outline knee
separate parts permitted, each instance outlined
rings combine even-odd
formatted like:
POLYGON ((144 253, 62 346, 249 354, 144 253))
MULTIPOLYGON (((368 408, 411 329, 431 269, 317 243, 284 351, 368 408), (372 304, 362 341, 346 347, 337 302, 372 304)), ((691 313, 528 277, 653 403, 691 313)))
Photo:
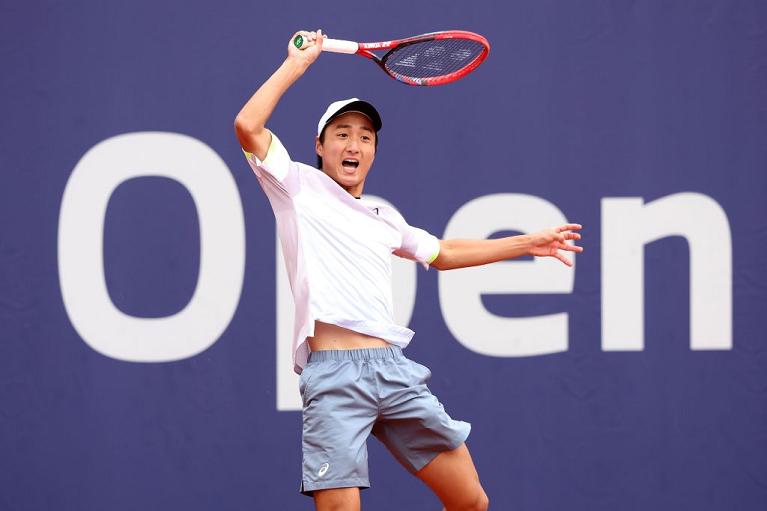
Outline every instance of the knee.
POLYGON ((487 511, 489 507, 489 499, 485 492, 481 488, 474 502, 465 511, 487 511))
POLYGON ((489 499, 485 492, 480 488, 478 493, 470 499, 468 499, 459 506, 455 507, 446 507, 446 511, 487 511, 489 507, 489 499))
POLYGON ((479 505, 477 508, 478 511, 486 511, 489 507, 489 499, 485 492, 483 491, 482 490, 479 505))
POLYGON ((480 490, 480 492, 472 506, 466 510, 468 511, 486 511, 489 507, 489 498, 483 490, 480 490))

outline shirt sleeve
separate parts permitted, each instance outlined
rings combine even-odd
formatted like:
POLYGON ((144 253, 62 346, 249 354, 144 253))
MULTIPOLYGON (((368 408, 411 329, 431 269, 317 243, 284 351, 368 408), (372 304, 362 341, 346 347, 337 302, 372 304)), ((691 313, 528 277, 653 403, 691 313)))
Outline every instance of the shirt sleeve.
POLYGON ((287 151, 279 139, 274 133, 270 132, 271 136, 271 141, 264 160, 260 160, 256 155, 243 149, 246 159, 262 185, 266 189, 274 189, 292 196, 298 191, 298 167, 296 163, 292 161, 287 151))
POLYGON ((427 270, 432 262, 438 257, 440 249, 440 242, 438 238, 423 229, 409 225, 401 214, 390 208, 386 208, 387 215, 390 219, 392 224, 397 228, 402 237, 402 242, 400 247, 393 251, 395 255, 421 263, 427 270))

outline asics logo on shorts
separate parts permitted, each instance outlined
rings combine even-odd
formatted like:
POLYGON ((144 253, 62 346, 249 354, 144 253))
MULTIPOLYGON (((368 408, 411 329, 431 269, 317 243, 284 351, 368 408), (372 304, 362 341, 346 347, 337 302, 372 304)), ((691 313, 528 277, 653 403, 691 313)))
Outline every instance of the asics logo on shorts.
POLYGON ((318 476, 322 477, 327 471, 329 468, 329 464, 327 463, 323 463, 320 468, 318 472, 318 476))

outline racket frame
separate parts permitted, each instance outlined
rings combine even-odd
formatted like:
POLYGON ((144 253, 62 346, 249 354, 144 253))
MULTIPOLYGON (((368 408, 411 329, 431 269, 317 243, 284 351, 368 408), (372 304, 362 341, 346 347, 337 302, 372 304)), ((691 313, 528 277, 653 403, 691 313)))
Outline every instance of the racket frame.
MULTIPOLYGON (((446 84, 464 77, 475 69, 485 60, 489 53, 490 46, 486 38, 473 32, 458 30, 451 30, 428 33, 397 40, 378 42, 358 43, 351 41, 332 39, 324 39, 323 44, 323 50, 336 53, 356 54, 374 61, 386 74, 403 83, 414 86, 432 86, 446 84), (427 78, 414 78, 397 73, 386 68, 386 61, 390 54, 396 49, 418 43, 435 40, 457 39, 455 38, 465 39, 477 42, 484 46, 484 50, 470 64, 459 70, 442 76, 427 78), (372 51, 391 50, 380 57, 372 51)), ((297 40, 295 45, 300 46, 297 40)))
POLYGON ((473 32, 457 30, 443 31, 429 33, 393 41, 366 43, 358 43, 358 49, 355 53, 374 61, 391 77, 403 83, 414 86, 433 86, 446 84, 464 77, 475 69, 485 60, 489 53, 490 46, 486 38, 473 32), (461 69, 450 74, 429 78, 413 78, 391 71, 384 66, 391 51, 379 57, 371 51, 376 50, 393 50, 417 43, 434 40, 456 39, 454 38, 468 39, 482 44, 484 48, 481 54, 468 65, 461 69))

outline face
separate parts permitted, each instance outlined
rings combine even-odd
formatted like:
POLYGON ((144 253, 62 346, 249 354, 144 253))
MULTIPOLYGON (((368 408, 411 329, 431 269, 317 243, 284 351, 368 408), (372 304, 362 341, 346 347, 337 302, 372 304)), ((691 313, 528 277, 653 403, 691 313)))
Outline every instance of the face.
POLYGON ((320 142, 319 136, 316 141, 316 152, 323 160, 323 171, 356 198, 361 195, 365 179, 375 158, 375 139, 376 135, 371 120, 365 115, 355 112, 348 112, 334 119, 326 126, 324 134, 324 142, 320 142))

